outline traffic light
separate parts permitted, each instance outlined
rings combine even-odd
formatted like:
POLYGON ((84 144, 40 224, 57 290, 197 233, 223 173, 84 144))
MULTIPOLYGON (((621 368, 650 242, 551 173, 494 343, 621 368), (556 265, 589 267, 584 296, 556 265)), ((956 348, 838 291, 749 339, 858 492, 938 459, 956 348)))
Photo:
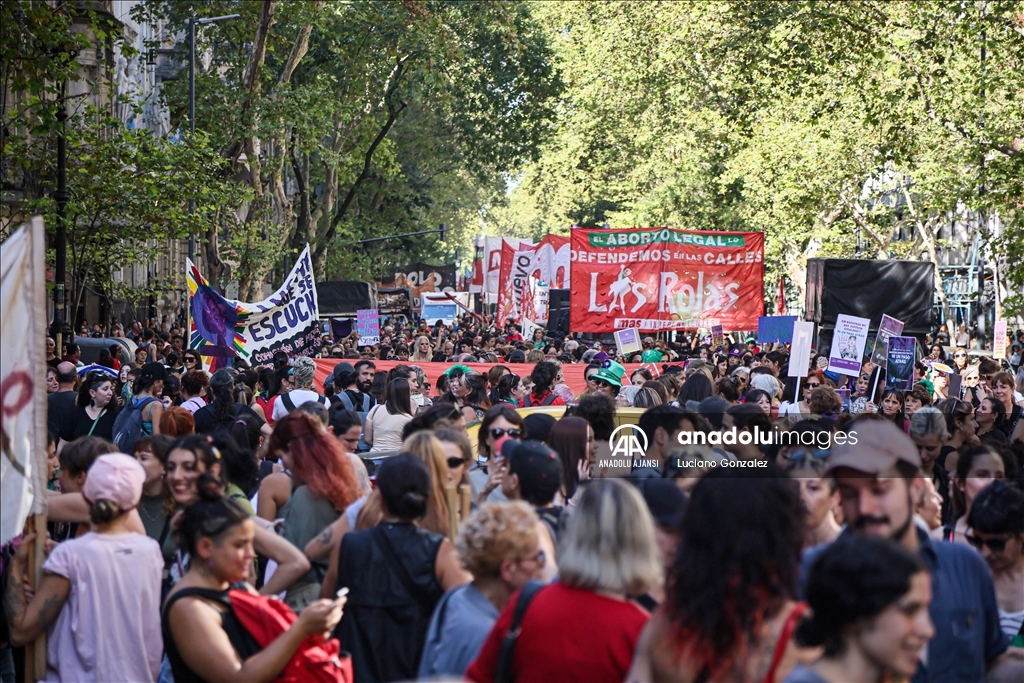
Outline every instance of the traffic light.
POLYGON ((446 240, 446 235, 447 227, 446 223, 439 223, 439 230, 440 238, 441 242, 446 240))

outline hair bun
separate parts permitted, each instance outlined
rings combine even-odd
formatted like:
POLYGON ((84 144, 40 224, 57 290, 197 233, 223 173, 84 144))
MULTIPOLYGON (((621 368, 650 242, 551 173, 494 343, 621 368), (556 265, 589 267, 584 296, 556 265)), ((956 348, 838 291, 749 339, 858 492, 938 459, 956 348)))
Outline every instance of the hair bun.
POLYGON ((402 503, 408 503, 415 506, 421 506, 426 504, 427 500, 427 496, 409 490, 408 492, 404 493, 401 499, 402 503))

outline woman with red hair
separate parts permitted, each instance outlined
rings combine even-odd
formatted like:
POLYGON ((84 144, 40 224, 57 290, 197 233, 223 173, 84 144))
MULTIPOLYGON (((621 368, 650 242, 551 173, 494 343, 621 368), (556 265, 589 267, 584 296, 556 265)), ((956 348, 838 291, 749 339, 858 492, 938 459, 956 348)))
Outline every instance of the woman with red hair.
MULTIPOLYGON (((276 421, 268 446, 271 453, 279 456, 286 470, 291 472, 293 489, 289 500, 277 513, 285 520, 280 535, 298 548, 302 548, 319 533, 334 522, 349 504, 361 496, 355 471, 339 442, 324 430, 320 422, 313 416, 295 411, 276 421)), ((308 604, 316 600, 320 590, 320 579, 326 570, 326 564, 314 563, 309 572, 289 588, 284 601, 298 613, 308 604)))
POLYGON ((179 407, 173 407, 164 411, 160 418, 159 423, 160 433, 175 438, 190 435, 195 433, 195 424, 193 414, 186 409, 179 407))
POLYGON ((799 492, 782 469, 770 463, 767 468, 740 471, 724 468, 710 470, 694 487, 687 509, 680 526, 681 536, 676 557, 666 582, 667 600, 647 624, 636 649, 632 669, 624 680, 720 683, 728 680, 773 683, 784 680, 799 659, 811 653, 799 649, 791 637, 804 609, 795 601, 804 528, 799 492))

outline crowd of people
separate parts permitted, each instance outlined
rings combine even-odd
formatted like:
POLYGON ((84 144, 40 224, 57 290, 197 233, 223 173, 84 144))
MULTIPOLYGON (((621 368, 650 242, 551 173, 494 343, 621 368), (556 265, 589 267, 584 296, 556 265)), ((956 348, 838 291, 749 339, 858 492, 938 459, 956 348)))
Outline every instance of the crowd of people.
POLYGON ((50 452, 47 556, 41 583, 26 580, 31 533, 3 548, 4 608, 0 679, 12 682, 27 644, 47 633, 47 681, 389 681, 437 678, 477 681, 785 681, 792 683, 1021 680, 1024 675, 1024 378, 1021 368, 955 348, 948 358, 923 358, 912 391, 890 390, 867 358, 855 378, 831 373, 824 353, 811 354, 803 378, 790 378, 787 346, 760 347, 752 337, 713 346, 709 339, 647 339, 635 358, 581 339, 549 339, 542 329, 525 341, 514 323, 499 331, 467 316, 458 326, 383 326, 380 347, 360 347, 354 337, 323 348, 337 363, 325 384, 316 383, 314 361, 281 353, 265 368, 238 362, 209 374, 175 328, 134 326, 139 350, 132 362, 108 354, 87 368, 47 345, 50 452), (621 465, 611 433, 622 421, 635 422, 648 441, 643 458, 621 465), (587 388, 577 396, 563 380, 566 364, 583 364, 587 388), (419 363, 449 364, 431 388, 419 363), (529 363, 530 374, 516 375, 506 364, 529 363), (392 357, 403 362, 378 371, 375 361, 392 357), (952 373, 961 376, 959 395, 948 391, 952 373), (627 377, 627 362, 645 364, 627 377), (465 365, 490 363, 486 374, 465 365))

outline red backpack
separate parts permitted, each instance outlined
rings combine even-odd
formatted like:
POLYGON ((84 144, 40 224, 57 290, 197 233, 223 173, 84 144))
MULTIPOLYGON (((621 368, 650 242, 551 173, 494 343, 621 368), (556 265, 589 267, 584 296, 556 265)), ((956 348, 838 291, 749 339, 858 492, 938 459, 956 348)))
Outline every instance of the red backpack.
MULTIPOLYGON (((313 636, 303 642, 275 681, 279 683, 352 683, 354 678, 352 661, 348 655, 341 653, 339 640, 333 638, 321 643, 313 636)), ((292 625, 298 619, 293 610, 280 600, 242 590, 234 589, 228 593, 233 613, 244 628, 261 647, 265 648, 292 625)))

